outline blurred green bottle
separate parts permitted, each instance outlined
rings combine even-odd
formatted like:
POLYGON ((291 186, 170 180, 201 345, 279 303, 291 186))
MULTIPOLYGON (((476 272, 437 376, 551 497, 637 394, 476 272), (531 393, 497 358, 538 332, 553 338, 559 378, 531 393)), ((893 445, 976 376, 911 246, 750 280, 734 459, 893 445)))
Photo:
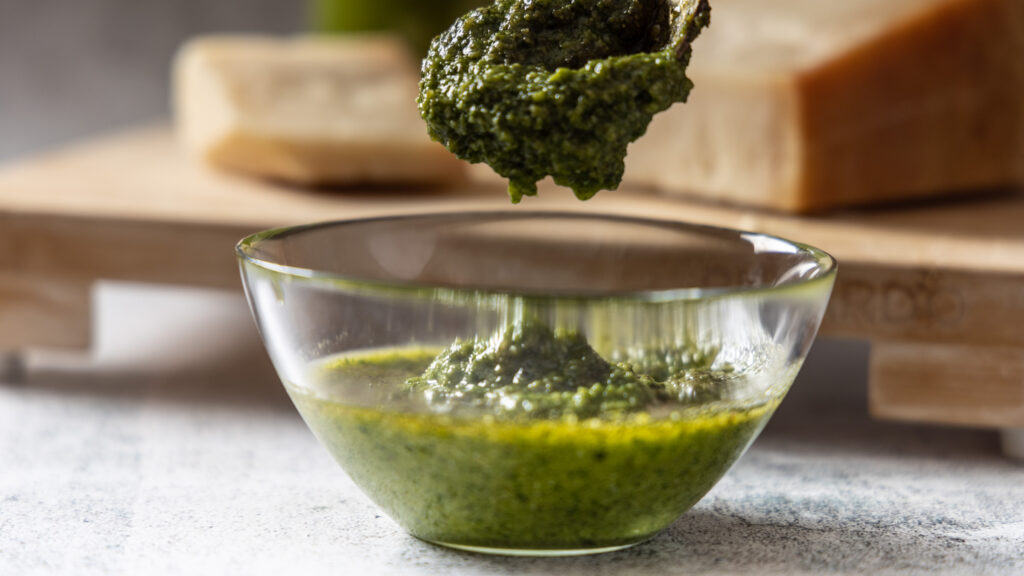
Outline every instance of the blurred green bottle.
POLYGON ((431 39, 450 26, 455 19, 470 10, 485 4, 488 0, 312 0, 312 16, 314 29, 319 32, 329 32, 395 31, 403 36, 420 55, 425 55, 431 39))

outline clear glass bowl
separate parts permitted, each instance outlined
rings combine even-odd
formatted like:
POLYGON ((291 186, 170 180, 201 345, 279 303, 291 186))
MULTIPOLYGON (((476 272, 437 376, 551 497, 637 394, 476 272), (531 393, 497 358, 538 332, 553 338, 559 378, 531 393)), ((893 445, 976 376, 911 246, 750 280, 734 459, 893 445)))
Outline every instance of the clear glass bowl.
POLYGON ((245 238, 237 247, 246 292, 267 350, 287 390, 308 425, 356 483, 393 519, 418 538, 453 547, 504 554, 563 555, 614 550, 644 541, 668 526, 702 497, 751 444, 786 393, 813 342, 838 269, 833 258, 818 249, 765 235, 672 222, 587 214, 499 211, 405 216, 347 221, 273 230, 245 238))

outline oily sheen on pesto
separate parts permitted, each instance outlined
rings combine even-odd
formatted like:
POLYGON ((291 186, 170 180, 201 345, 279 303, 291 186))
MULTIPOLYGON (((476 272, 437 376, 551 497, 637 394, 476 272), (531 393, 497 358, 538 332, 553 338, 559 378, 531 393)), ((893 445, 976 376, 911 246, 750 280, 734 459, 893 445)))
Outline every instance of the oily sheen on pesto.
POLYGON ((472 162, 484 162, 509 180, 509 192, 513 202, 537 193, 536 182, 550 174, 556 183, 572 188, 578 197, 585 200, 603 189, 616 189, 622 177, 628 144, 643 135, 653 116, 677 102, 685 101, 693 85, 686 75, 693 40, 710 21, 710 8, 706 0, 498 0, 491 5, 469 12, 433 41, 423 65, 418 104, 431 136, 458 156, 472 162))
POLYGON ((319 367, 320 393, 301 386, 285 385, 303 417, 357 484, 410 533, 428 540, 483 548, 532 550, 585 549, 621 546, 652 537, 699 500, 729 468, 761 429, 779 399, 739 405, 712 399, 722 387, 709 382, 711 357, 689 348, 671 353, 659 349, 624 362, 608 363, 576 332, 554 331, 536 320, 520 319, 508 328, 475 342, 457 341, 439 353, 416 347, 341 357, 319 367), (360 404, 333 400, 354 389, 372 390, 371 399, 360 404))
POLYGON ((693 345, 674 350, 650 349, 612 363, 602 358, 579 332, 563 330, 555 331, 536 319, 521 318, 489 337, 473 340, 458 340, 440 353, 420 375, 407 380, 405 394, 422 396, 435 411, 447 412, 482 411, 497 418, 615 418, 672 403, 681 405, 712 400, 726 388, 719 385, 727 374, 728 369, 709 370, 715 353, 699 350, 693 345))

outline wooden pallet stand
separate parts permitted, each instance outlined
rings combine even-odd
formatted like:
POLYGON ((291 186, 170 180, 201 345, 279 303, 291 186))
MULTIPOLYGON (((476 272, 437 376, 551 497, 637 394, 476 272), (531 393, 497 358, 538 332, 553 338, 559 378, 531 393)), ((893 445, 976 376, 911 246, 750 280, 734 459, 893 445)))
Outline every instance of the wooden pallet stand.
MULTIPOLYGON (((633 190, 604 193, 582 206, 563 190, 546 189, 520 208, 542 210, 570 209, 684 220, 770 233, 816 245, 834 254, 841 263, 836 289, 822 329, 823 335, 872 341, 869 393, 871 413, 878 418, 1002 429, 1007 453, 1024 459, 1024 193, 1006 193, 965 200, 806 218, 700 203, 633 190)), ((444 190, 352 190, 327 192, 296 189, 209 171, 181 154, 168 127, 158 126, 103 138, 0 168, 0 349, 11 352, 34 347, 87 348, 90 340, 90 285, 104 279, 240 289, 232 247, 246 233, 271 227, 315 221, 416 211, 455 211, 509 207, 503 191, 491 181, 444 190)), ((0 366, 17 371, 17 357, 8 355, 0 366)))

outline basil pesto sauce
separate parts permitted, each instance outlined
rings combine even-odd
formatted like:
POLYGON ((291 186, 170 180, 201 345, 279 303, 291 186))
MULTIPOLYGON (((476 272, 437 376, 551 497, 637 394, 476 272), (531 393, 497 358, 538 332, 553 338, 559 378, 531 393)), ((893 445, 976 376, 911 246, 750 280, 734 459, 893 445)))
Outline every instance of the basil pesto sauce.
POLYGON ((687 98, 692 85, 685 72, 694 38, 711 21, 708 0, 496 0, 493 4, 467 13, 433 41, 423 65, 418 104, 431 136, 458 156, 471 162, 484 162, 509 180, 509 192, 513 202, 537 192, 536 182, 550 174, 558 184, 572 188, 579 199, 586 199, 603 189, 616 189, 622 177, 628 144, 642 136, 654 115, 687 98))
POLYGON ((613 364, 602 359, 579 334, 553 331, 536 322, 522 322, 479 343, 457 341, 446 350, 403 349, 340 357, 317 367, 316 387, 286 386, 308 424, 357 484, 397 522, 416 536, 436 542, 505 549, 589 549, 630 544, 651 537, 696 503, 737 459, 774 410, 777 400, 746 406, 707 401, 718 389, 708 378, 719 377, 704 365, 707 359, 690 351, 613 364), (675 366, 692 375, 668 373, 675 366), (371 394, 353 403, 358 391, 371 394))
POLYGON ((600 356, 579 333, 568 331, 556 332, 537 320, 521 320, 488 338, 475 341, 458 340, 437 356, 420 376, 406 380, 407 393, 420 394, 436 411, 453 412, 472 410, 505 419, 522 418, 616 418, 674 402, 681 404, 710 401, 718 391, 718 374, 707 369, 712 358, 691 349, 678 353, 648 351, 623 362, 611 363, 600 356))

